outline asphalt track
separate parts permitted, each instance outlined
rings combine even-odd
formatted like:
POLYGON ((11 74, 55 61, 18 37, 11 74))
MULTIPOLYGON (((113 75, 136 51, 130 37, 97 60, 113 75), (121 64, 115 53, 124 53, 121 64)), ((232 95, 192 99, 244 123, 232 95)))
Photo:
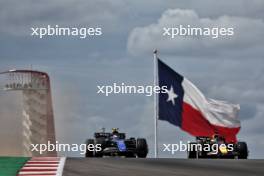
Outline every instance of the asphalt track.
POLYGON ((131 176, 197 176, 241 176, 264 176, 264 160, 241 160, 209 159, 190 160, 186 159, 136 159, 114 158, 67 158, 62 176, 131 176))

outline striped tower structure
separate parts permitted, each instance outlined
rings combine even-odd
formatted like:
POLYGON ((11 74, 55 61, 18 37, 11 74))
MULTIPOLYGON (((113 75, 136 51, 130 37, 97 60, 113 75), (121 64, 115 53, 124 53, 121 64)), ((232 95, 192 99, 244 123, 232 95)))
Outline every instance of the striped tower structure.
POLYGON ((21 91, 23 96, 23 130, 22 134, 23 138, 23 152, 25 156, 57 156, 57 151, 44 151, 41 155, 38 151, 32 150, 32 144, 56 144, 55 135, 54 117, 53 113, 51 92, 50 81, 48 74, 43 72, 28 70, 10 70, 0 73, 6 76, 6 83, 3 90, 10 91, 21 91))

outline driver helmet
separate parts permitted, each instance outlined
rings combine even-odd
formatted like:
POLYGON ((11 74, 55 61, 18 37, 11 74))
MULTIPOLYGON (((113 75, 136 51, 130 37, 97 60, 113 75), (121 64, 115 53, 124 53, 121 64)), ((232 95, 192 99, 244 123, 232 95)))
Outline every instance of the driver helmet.
POLYGON ((118 133, 118 128, 112 128, 112 134, 118 134, 119 132, 118 133))
POLYGON ((211 140, 211 142, 215 142, 218 141, 219 137, 220 136, 216 133, 217 134, 213 134, 211 140))
POLYGON ((215 134, 211 137, 214 139, 218 139, 219 137, 219 135, 217 134, 215 134))

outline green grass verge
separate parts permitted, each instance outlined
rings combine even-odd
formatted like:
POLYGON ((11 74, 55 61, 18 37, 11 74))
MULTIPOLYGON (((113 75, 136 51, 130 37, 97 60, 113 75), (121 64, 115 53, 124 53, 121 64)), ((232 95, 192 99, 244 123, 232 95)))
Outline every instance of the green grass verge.
POLYGON ((0 176, 16 176, 18 172, 23 166, 28 159, 29 161, 29 157, 0 157, 0 176))

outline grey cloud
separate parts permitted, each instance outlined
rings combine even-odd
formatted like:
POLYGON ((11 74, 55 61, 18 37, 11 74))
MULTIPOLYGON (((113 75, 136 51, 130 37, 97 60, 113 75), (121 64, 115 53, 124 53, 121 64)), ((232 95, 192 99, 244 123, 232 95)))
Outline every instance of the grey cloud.
POLYGON ((248 119, 253 119, 251 118, 255 117, 256 113, 257 113, 257 109, 256 106, 252 105, 254 104, 249 104, 243 103, 242 105, 241 103, 240 118, 241 119, 243 120, 248 119))
POLYGON ((127 6, 121 1, 114 1, 114 2, 105 0, 93 1, 89 1, 77 0, 79 1, 68 0, 64 1, 60 0, 55 1, 49 0, 44 2, 40 1, 27 0, 20 3, 15 0, 11 0, 9 1, 0 1, 0 8, 1 9, 0 16, 1 31, 6 34, 17 35, 24 35, 29 33, 31 27, 39 27, 56 24, 70 27, 77 26, 86 27, 95 26, 106 27, 108 28, 105 32, 113 30, 113 25, 111 24, 116 24, 122 16, 123 10, 127 6), (115 9, 119 9, 118 11, 115 9))
POLYGON ((138 25, 143 25, 146 23, 152 22, 159 16, 157 15, 169 8, 178 8, 187 9, 191 7, 201 16, 215 18, 223 15, 248 17, 257 18, 264 18, 263 4, 262 0, 251 0, 228 1, 206 0, 197 1, 195 0, 188 0, 184 1, 178 0, 169 0, 165 3, 159 0, 155 0, 151 2, 138 0, 134 1, 126 0, 117 0, 113 1, 107 0, 99 0, 95 1, 91 0, 61 0, 51 1, 53 0, 41 1, 27 0, 23 1, 11 0, 8 1, 2 0, 0 2, 0 18, 1 32, 13 35, 24 35, 28 33, 29 27, 34 26, 38 26, 50 24, 52 25, 56 24, 63 25, 100 25, 107 27, 107 31, 115 32, 118 28, 120 33, 131 29, 128 28, 138 25), (124 25, 119 25, 121 22, 127 23, 124 25))
POLYGON ((223 15, 234 16, 249 17, 256 18, 260 18, 264 19, 264 10, 263 12, 264 2, 261 0, 245 0, 227 1, 207 0, 202 0, 198 1, 194 0, 191 0, 179 5, 179 7, 177 3, 178 8, 187 8, 191 7, 196 11, 202 16, 204 17, 208 17, 216 18, 223 15))
POLYGON ((144 27, 138 27, 133 29, 128 39, 127 47, 129 52, 137 55, 149 53, 155 48, 157 48, 165 53, 173 54, 194 56, 195 55, 222 55, 225 53, 235 53, 239 51, 243 53, 243 50, 259 49, 263 44, 260 36, 264 36, 264 22, 260 19, 252 19, 243 17, 221 16, 215 19, 211 18, 202 18, 193 10, 174 9, 170 9, 165 11, 159 19, 157 23, 151 24, 144 27), (192 36, 178 36, 173 39, 167 36, 163 36, 163 27, 177 27, 180 25, 186 26, 190 25, 193 27, 227 27, 225 28, 234 27, 234 36, 226 37, 219 37, 217 40, 207 36, 202 37, 192 36))

